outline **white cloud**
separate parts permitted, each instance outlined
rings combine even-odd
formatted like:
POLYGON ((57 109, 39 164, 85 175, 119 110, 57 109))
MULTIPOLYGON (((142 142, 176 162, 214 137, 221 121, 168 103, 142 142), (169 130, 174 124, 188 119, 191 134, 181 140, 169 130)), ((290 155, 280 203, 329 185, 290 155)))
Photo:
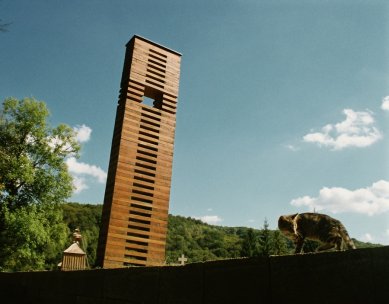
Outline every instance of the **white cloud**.
POLYGON ((106 172, 99 167, 94 165, 90 165, 82 162, 78 162, 76 158, 71 157, 66 160, 66 162, 69 171, 73 177, 73 185, 75 189, 74 193, 77 194, 86 189, 88 189, 87 183, 90 179, 95 180, 100 183, 105 184, 107 175, 106 172))
POLYGON ((296 146, 289 144, 284 146, 291 151, 295 152, 300 150, 300 148, 296 146))
POLYGON ((382 101, 381 108, 382 110, 389 111, 389 96, 385 96, 387 97, 384 97, 382 101))
POLYGON ((200 220, 206 223, 213 225, 217 224, 221 222, 222 222, 222 220, 219 216, 215 215, 204 215, 206 216, 199 217, 195 217, 195 218, 200 220))
POLYGON ((325 187, 320 190, 317 197, 304 196, 291 201, 290 204, 297 207, 308 207, 309 210, 314 211, 312 210, 320 211, 325 210, 334 213, 350 212, 364 214, 371 216, 380 213, 389 211, 389 181, 380 180, 367 187, 354 190, 349 190, 344 188, 338 187, 329 188, 325 187))
POLYGON ((341 150, 348 147, 366 147, 371 145, 382 138, 382 134, 375 126, 375 121, 372 113, 367 111, 356 112, 351 109, 346 109, 342 112, 347 116, 345 120, 336 124, 328 124, 321 128, 321 132, 316 132, 307 134, 303 138, 304 142, 315 143, 321 146, 328 147, 334 150, 341 150))
MULTIPOLYGON (((75 138, 79 143, 83 143, 89 141, 92 131, 92 129, 84 124, 83 125, 74 127, 73 129, 75 133, 75 138)), ((71 145, 69 144, 64 144, 63 140, 58 137, 49 137, 48 139, 47 137, 49 147, 54 150, 60 147, 61 151, 65 152, 68 151, 72 151, 73 149, 71 145)), ((29 137, 27 139, 27 143, 33 143, 34 139, 35 138, 29 137)))
POLYGON ((77 194, 83 191, 84 190, 89 188, 86 183, 85 177, 73 176, 73 185, 75 190, 74 191, 75 194, 77 194))
POLYGON ((99 183, 105 183, 106 181, 106 176, 107 176, 106 172, 99 167, 94 165, 90 165, 82 162, 78 162, 76 158, 72 157, 71 157, 66 160, 67 167, 68 165, 69 172, 74 174, 77 175, 88 175, 93 177, 96 178, 99 183))
MULTIPOLYGON (((95 181, 104 184, 107 176, 106 172, 99 167, 78 161, 75 157, 73 152, 66 160, 67 167, 69 172, 73 178, 74 193, 77 194, 88 188, 88 183, 95 181)), ((78 125, 73 128, 75 135, 75 139, 80 143, 84 143, 90 140, 92 129, 84 124, 82 125, 78 125)), ((71 151, 71 145, 63 145, 63 141, 57 137, 48 138, 48 145, 53 149, 60 147, 62 150, 67 151, 65 150, 71 151)))
POLYGON ((366 233, 364 234, 360 237, 361 241, 366 242, 372 242, 374 238, 373 237, 370 233, 366 233))
POLYGON ((86 142, 90 140, 91 132, 92 134, 92 129, 84 124, 80 126, 78 125, 72 129, 75 131, 76 135, 76 140, 80 143, 86 142))
POLYGON ((52 151, 57 150, 70 156, 74 156, 76 154, 71 144, 67 143, 64 144, 63 140, 59 138, 57 136, 55 137, 51 137, 47 138, 47 143, 49 147, 50 147, 52 151))

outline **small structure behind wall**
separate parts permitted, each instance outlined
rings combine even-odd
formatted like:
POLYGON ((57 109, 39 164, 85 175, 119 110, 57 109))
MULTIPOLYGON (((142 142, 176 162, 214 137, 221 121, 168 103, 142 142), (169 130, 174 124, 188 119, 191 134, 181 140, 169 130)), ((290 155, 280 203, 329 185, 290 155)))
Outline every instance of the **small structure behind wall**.
POLYGON ((75 231, 73 234, 73 244, 66 249, 63 253, 63 258, 61 264, 61 270, 64 271, 81 270, 85 270, 87 267, 87 260, 86 253, 82 250, 80 246, 82 237, 80 233, 79 234, 79 229, 75 229, 75 231))

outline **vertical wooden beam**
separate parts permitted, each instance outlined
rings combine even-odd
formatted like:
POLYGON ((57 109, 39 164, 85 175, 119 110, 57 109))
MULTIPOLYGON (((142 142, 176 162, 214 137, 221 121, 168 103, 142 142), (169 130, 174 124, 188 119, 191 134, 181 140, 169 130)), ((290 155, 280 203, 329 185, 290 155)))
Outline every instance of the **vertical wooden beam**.
POLYGON ((134 36, 127 45, 112 143, 99 240, 97 255, 97 265, 106 268, 115 268, 136 265, 143 266, 162 265, 165 260, 165 250, 173 154, 177 102, 179 83, 181 54, 139 36, 134 36))

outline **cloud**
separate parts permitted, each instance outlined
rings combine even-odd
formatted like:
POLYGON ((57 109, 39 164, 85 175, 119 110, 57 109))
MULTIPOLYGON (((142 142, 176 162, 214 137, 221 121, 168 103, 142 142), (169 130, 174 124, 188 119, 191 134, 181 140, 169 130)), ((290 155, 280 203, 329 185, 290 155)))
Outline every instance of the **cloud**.
POLYGON ((74 189, 75 187, 74 193, 77 194, 83 191, 84 190, 89 188, 86 183, 85 177, 73 176, 73 183, 74 189))
POLYGON ((200 220, 206 223, 213 225, 217 224, 221 222, 222 222, 222 218, 216 215, 204 215, 206 216, 199 217, 195 217, 195 218, 200 220))
POLYGON ((313 210, 320 211, 325 210, 334 213, 350 212, 364 214, 371 216, 377 214, 389 211, 389 181, 384 180, 380 180, 367 187, 354 190, 349 190, 344 188, 338 187, 329 188, 325 187, 320 190, 317 197, 304 196, 293 200, 289 203, 296 207, 306 207, 313 212, 313 210))
POLYGON ((94 165, 90 165, 82 162, 78 162, 76 158, 71 157, 66 160, 66 162, 69 171, 73 177, 73 184, 75 188, 75 192, 76 194, 88 188, 87 183, 87 177, 90 179, 95 180, 100 183, 105 184, 107 175, 106 172, 99 167, 94 165))
POLYGON ((333 150, 341 150, 350 147, 366 147, 371 145, 382 138, 382 134, 375 126, 375 121, 372 113, 367 111, 356 112, 351 109, 346 109, 342 111, 346 116, 345 120, 336 124, 328 124, 321 128, 321 132, 316 132, 307 134, 303 138, 304 141, 310 143, 315 143, 321 146, 327 147, 333 150))
POLYGON ((291 151, 295 152, 300 150, 300 148, 296 146, 289 144, 284 146, 291 151))
MULTIPOLYGON (((75 133, 75 138, 79 143, 83 143, 89 141, 91 136, 92 130, 92 129, 84 124, 80 126, 78 125, 74 127, 73 128, 73 129, 75 133)), ((72 146, 68 143, 64 144, 63 140, 56 136, 57 137, 51 137, 47 138, 49 147, 53 150, 56 149, 60 148, 61 152, 71 151, 73 150, 72 146)), ((26 143, 33 143, 35 138, 31 137, 27 137, 26 141, 28 142, 26 143)), ((70 153, 70 155, 74 155, 74 153, 70 153)))
POLYGON ((73 128, 73 129, 76 134, 76 140, 80 143, 86 142, 90 140, 92 129, 84 124, 80 126, 78 125, 73 128))
POLYGON ((105 183, 107 175, 106 172, 99 167, 94 165, 90 165, 82 162, 78 162, 76 158, 72 157, 71 157, 66 160, 66 163, 68 167, 70 173, 74 173, 76 175, 88 175, 93 177, 96 178, 99 183, 105 183))
POLYGON ((64 143, 64 141, 56 136, 57 137, 51 137, 47 138, 47 143, 48 145, 51 149, 53 151, 57 150, 63 153, 67 153, 69 155, 75 155, 75 152, 71 144, 67 143, 69 142, 64 143))
POLYGON ((387 97, 384 97, 382 101, 381 108, 382 110, 389 111, 389 96, 385 96, 387 97))
MULTIPOLYGON (((107 173, 98 166, 88 164, 83 162, 79 162, 72 153, 66 160, 66 164, 68 168, 69 173, 72 175, 73 179, 74 193, 77 194, 89 188, 87 183, 93 182, 97 182, 103 184, 106 182, 107 173)), ((75 139, 80 143, 84 143, 89 141, 91 137, 92 129, 84 124, 78 125, 73 128, 75 135, 75 139)), ((52 138, 48 144, 54 148, 58 145, 62 144, 61 140, 56 138, 52 138)), ((62 148, 67 149, 67 146, 62 148)))
POLYGON ((370 233, 366 233, 364 234, 360 237, 361 241, 366 242, 372 242, 374 238, 373 237, 370 233))

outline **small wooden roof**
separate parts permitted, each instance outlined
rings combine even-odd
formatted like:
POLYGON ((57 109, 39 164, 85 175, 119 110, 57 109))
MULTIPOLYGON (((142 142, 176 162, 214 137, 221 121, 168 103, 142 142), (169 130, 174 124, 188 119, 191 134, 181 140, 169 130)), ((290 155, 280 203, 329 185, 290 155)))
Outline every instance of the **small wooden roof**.
POLYGON ((74 243, 65 250, 64 253, 68 253, 80 255, 85 255, 85 252, 82 250, 77 242, 74 243))

